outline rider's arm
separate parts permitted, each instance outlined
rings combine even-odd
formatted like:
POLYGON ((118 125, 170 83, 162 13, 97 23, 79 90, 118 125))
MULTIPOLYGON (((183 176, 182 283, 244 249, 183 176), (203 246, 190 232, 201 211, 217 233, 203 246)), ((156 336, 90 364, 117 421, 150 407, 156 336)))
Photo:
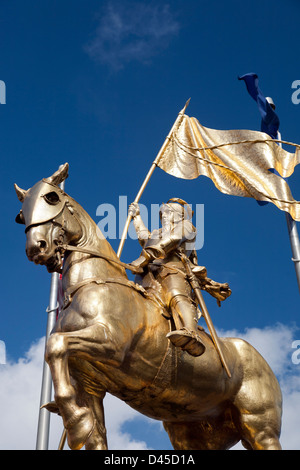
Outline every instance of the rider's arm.
POLYGON ((167 254, 180 247, 181 244, 187 241, 194 242, 196 235, 196 230, 190 222, 185 222, 176 224, 167 236, 166 236, 156 245, 155 245, 145 249, 156 258, 164 258, 167 254))
POLYGON ((191 223, 185 223, 179 224, 171 230, 168 234, 164 233, 164 237, 156 244, 151 245, 144 248, 140 257, 131 264, 142 267, 146 265, 150 262, 155 259, 162 259, 166 257, 172 251, 177 249, 180 245, 186 241, 193 242, 196 236, 196 230, 191 223))
POLYGON ((140 215, 138 204, 134 203, 132 203, 129 208, 129 213, 133 219, 133 223, 138 237, 139 242, 143 248, 145 245, 147 240, 149 239, 150 233, 146 226, 145 225, 140 215))

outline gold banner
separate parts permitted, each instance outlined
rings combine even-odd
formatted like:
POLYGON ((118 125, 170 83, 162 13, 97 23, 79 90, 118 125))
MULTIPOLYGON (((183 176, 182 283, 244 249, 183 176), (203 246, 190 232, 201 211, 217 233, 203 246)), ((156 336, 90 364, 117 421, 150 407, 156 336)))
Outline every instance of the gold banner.
POLYGON ((300 221, 300 202, 294 200, 289 187, 284 179, 292 174, 296 165, 300 162, 300 146, 296 146, 295 153, 287 152, 266 134, 257 131, 241 130, 217 130, 206 128, 199 123, 195 118, 184 115, 184 118, 178 127, 171 136, 157 165, 168 174, 185 179, 194 179, 201 175, 209 177, 220 191, 226 194, 253 198, 259 201, 273 202, 280 210, 289 212, 294 220, 300 221), (279 174, 272 173, 269 169, 275 169, 279 174))

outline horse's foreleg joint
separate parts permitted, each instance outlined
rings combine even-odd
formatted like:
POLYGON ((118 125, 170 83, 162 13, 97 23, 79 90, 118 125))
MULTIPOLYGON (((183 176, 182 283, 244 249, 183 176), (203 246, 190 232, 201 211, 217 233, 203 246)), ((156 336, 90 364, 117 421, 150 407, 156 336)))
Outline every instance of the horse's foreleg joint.
POLYGON ((62 334, 58 333, 55 333, 49 337, 46 348, 45 358, 51 369, 53 381, 55 385, 55 400, 58 405, 66 402, 75 397, 75 392, 70 382, 68 363, 68 338, 62 334))
POLYGON ((48 363, 53 359, 61 358, 66 354, 67 350, 66 338, 62 335, 58 333, 54 333, 54 334, 50 336, 47 342, 45 358, 48 363))

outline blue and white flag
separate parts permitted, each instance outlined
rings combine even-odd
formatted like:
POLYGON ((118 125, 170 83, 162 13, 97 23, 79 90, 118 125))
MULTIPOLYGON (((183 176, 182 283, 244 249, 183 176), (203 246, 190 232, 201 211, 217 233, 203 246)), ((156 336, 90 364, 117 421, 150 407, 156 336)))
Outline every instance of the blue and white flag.
POLYGON ((257 74, 253 73, 249 73, 242 76, 238 77, 239 80, 244 80, 248 91, 250 95, 257 103, 259 111, 262 117, 261 126, 261 131, 270 135, 273 139, 277 139, 280 122, 278 117, 274 110, 267 100, 261 91, 258 84, 258 78, 257 74))

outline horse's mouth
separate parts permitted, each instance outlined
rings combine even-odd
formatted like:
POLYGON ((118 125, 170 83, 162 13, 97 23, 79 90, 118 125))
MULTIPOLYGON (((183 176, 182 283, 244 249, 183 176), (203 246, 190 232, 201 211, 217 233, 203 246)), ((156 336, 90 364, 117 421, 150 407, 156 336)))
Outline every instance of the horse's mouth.
POLYGON ((59 251, 58 250, 55 254, 55 255, 48 259, 49 260, 45 263, 48 271, 49 273, 56 272, 60 272, 62 267, 62 259, 59 251))
POLYGON ((45 255, 36 255, 32 257, 31 256, 31 261, 38 265, 45 265, 47 268, 48 272, 52 273, 53 272, 60 272, 60 271, 62 267, 62 259, 59 251, 56 251, 53 255, 49 257, 45 257, 45 255))

